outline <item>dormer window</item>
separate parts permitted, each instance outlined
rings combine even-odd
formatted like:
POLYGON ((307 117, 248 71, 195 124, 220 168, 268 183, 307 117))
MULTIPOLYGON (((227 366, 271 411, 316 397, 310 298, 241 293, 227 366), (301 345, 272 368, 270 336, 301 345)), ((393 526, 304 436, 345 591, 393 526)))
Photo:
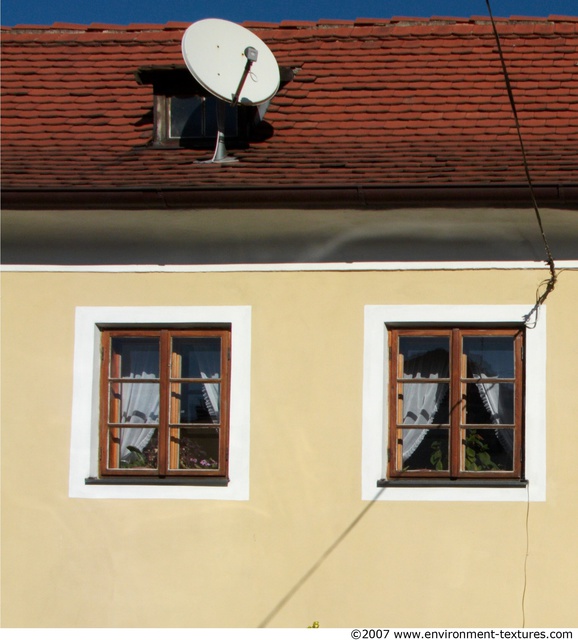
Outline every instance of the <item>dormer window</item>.
POLYGON ((251 124, 258 121, 258 112, 256 108, 241 105, 233 106, 220 101, 205 90, 191 75, 185 67, 143 67, 136 72, 137 81, 141 84, 152 84, 154 97, 153 109, 154 119, 153 146, 188 146, 202 148, 207 148, 215 144, 217 133, 217 112, 219 108, 223 109, 224 115, 225 133, 228 144, 246 146, 251 124))
MULTIPOLYGON (((187 147, 207 149, 214 146, 217 135, 217 109, 223 109, 225 132, 227 146, 232 148, 246 147, 250 140, 262 140, 272 134, 267 128, 259 127, 268 105, 250 106, 239 104, 233 106, 218 99, 205 90, 193 77, 184 65, 140 67, 135 73, 136 81, 142 85, 152 85, 154 98, 153 105, 154 129, 152 143, 154 147, 187 147)), ((280 67, 281 87, 293 79, 295 70, 287 67, 280 67)))

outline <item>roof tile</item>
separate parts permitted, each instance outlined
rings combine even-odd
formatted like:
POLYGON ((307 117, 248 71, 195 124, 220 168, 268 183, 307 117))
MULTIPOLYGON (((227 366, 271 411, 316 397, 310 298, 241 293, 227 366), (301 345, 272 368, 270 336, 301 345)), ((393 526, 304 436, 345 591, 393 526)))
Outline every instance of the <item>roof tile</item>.
POLYGON ((577 22, 578 24, 578 16, 572 16, 554 15, 550 15, 548 18, 549 21, 554 22, 577 22))
MULTIPOLYGON (((282 65, 298 68, 298 73, 274 98, 265 116, 271 137, 251 140, 247 149, 230 149, 242 161, 228 165, 196 164, 211 154, 204 148, 157 149, 153 147, 152 87, 137 85, 133 74, 141 65, 183 65, 179 42, 188 23, 119 26, 94 23, 87 26, 59 22, 51 27, 25 26, 2 29, 3 154, 2 171, 4 188, 106 188, 235 186, 368 184, 381 185, 513 182, 524 179, 520 151, 493 33, 487 16, 469 18, 413 18, 301 21, 244 23, 268 43, 282 65)), ((578 182, 578 18, 555 16, 548 19, 517 17, 497 21, 534 180, 578 182)))

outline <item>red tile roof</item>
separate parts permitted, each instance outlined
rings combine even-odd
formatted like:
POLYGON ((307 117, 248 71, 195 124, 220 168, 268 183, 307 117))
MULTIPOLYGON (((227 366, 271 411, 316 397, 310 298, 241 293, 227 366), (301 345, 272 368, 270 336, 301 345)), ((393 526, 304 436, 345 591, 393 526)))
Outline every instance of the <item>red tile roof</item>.
MULTIPOLYGON (((60 23, 47 27, 21 25, 2 29, 2 92, 3 96, 2 177, 4 190, 128 189, 279 188, 346 186, 380 187, 520 184, 525 180, 520 150, 491 25, 486 17, 414 19, 400 17, 388 20, 258 23, 244 23, 271 47, 280 65, 293 68, 297 75, 277 93, 265 117, 274 135, 233 153, 241 161, 234 164, 197 164, 211 154, 205 150, 152 148, 152 87, 136 84, 134 73, 140 66, 182 64, 180 41, 187 24, 145 25, 79 25, 60 23)), ((578 185, 578 17, 497 19, 497 25, 512 84, 533 179, 541 184, 578 185)))

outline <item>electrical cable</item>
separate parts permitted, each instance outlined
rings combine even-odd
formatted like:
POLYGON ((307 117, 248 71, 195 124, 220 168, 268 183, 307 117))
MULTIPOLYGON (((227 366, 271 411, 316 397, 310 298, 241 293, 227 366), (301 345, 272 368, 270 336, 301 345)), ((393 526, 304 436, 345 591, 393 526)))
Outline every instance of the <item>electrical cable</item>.
MULTIPOLYGON (((514 119, 522 156, 523 163, 530 194, 547 257, 547 262, 550 272, 550 276, 548 280, 542 282, 538 287, 536 295, 536 303, 525 318, 527 323, 534 313, 538 314, 539 309, 556 285, 557 277, 554 260, 547 240, 534 190, 524 143, 512 88, 496 25, 489 0, 485 0, 490 18, 504 77, 508 95, 514 119), (542 285, 546 285, 543 294, 539 293, 542 285)), ((528 577, 529 539, 529 527, 530 505, 529 487, 527 487, 525 524, 526 540, 526 546, 524 559, 522 600, 521 604, 522 610, 522 627, 525 628, 526 622, 526 601, 528 577)))
POLYGON ((546 288, 542 294, 537 294, 536 304, 525 319, 528 319, 542 305, 555 286, 557 279, 554 261, 544 229, 538 204, 536 199, 520 125, 513 92, 499 36, 489 0, 486 0, 487 7, 497 47, 509 99, 514 119, 516 129, 521 151, 524 169, 534 210, 539 227, 547 258, 546 261, 550 271, 550 278, 545 282, 546 288))
POLYGON ((528 568, 529 546, 530 545, 529 538, 529 528, 530 504, 529 485, 526 485, 526 505, 525 528, 525 533, 526 545, 524 558, 523 577, 523 585, 521 606, 522 612, 522 628, 525 628, 526 624, 526 599, 528 580, 528 568))

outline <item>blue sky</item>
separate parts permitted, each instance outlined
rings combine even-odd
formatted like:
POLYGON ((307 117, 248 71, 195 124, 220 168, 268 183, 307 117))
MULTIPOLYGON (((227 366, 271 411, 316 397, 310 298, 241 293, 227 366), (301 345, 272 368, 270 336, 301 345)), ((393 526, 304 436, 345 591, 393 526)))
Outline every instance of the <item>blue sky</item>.
MULTIPOLYGON (((51 24, 55 22, 67 22, 83 24, 98 22, 123 25, 133 23, 163 23, 171 21, 190 22, 209 17, 215 17, 240 22, 251 20, 278 22, 282 20, 354 19, 358 17, 387 18, 394 16, 418 16, 422 17, 441 16, 465 17, 487 14, 486 0, 296 0, 288 2, 278 2, 262 0, 2 0, 1 9, 2 13, 1 24, 10 26, 17 24, 51 24)), ((569 15, 578 16, 578 0, 490 0, 494 16, 522 15, 526 16, 569 15)))

